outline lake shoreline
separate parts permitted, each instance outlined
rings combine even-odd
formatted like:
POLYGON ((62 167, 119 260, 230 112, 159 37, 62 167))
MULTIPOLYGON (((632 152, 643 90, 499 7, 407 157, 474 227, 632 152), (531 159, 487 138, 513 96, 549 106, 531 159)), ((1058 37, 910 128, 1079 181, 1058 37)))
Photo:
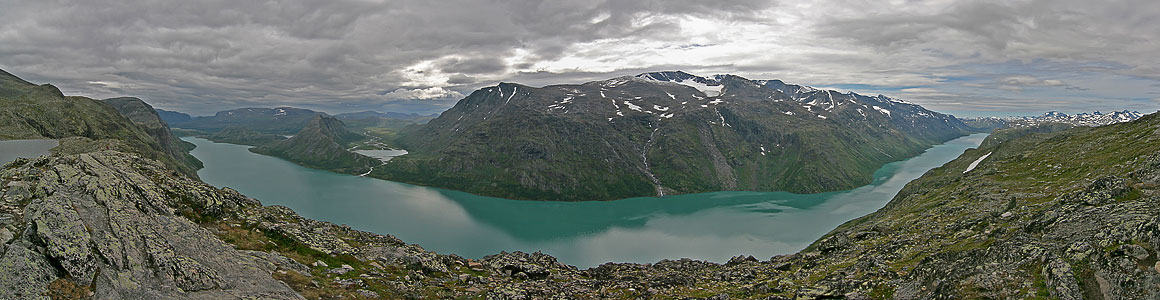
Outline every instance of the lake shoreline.
POLYGON ((454 253, 471 259, 503 251, 546 252, 569 264, 588 267, 611 261, 649 263, 663 259, 688 258, 722 262, 737 254, 764 256, 797 252, 838 225, 881 208, 907 183, 933 168, 952 160, 968 148, 976 147, 986 134, 976 134, 938 145, 913 158, 888 164, 876 171, 871 184, 851 190, 816 194, 795 194, 783 192, 719 192, 657 197, 640 197, 609 201, 566 202, 513 200, 478 196, 460 192, 340 174, 306 168, 281 159, 251 153, 242 146, 186 139, 199 145, 193 154, 207 163, 199 174, 206 182, 220 187, 229 186, 268 205, 288 206, 306 217, 347 225, 361 230, 392 235, 441 253, 454 253))

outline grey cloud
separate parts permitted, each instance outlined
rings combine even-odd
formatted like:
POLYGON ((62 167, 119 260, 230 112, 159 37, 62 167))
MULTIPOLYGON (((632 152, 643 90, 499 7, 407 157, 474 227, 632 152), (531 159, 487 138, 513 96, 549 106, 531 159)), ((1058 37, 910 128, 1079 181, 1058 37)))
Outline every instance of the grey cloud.
POLYGON ((1160 31, 1160 2, 1144 0, 1106 2, 1074 0, 1035 0, 1031 1, 972 1, 958 2, 943 9, 928 11, 917 11, 910 9, 888 10, 824 22, 816 28, 815 33, 821 36, 839 38, 874 47, 880 51, 903 52, 909 54, 930 53, 963 60, 981 60, 995 62, 1014 60, 1033 60, 1052 59, 1077 63, 1099 63, 1128 66, 1119 72, 1160 79, 1155 63, 1145 58, 1145 53, 1159 51, 1160 47, 1152 42, 1160 31))
POLYGON ((1001 79, 1002 84, 1014 86, 1065 86, 1066 84, 1059 80, 1054 80, 1050 79, 1046 80, 1027 75, 1020 75, 1016 76, 1011 76, 1001 79))
POLYGON ((100 98, 125 95, 142 97, 156 106, 201 114, 242 106, 290 105, 336 112, 372 109, 435 112, 454 104, 455 96, 500 81, 539 85, 582 82, 657 70, 679 69, 699 74, 734 73, 751 78, 776 79, 819 86, 849 84, 884 87, 885 95, 906 87, 935 88, 899 94, 936 109, 989 111, 1042 108, 1046 104, 1088 107, 1081 99, 1108 99, 1103 105, 1139 105, 1113 99, 1131 98, 1122 91, 1130 87, 1138 94, 1160 91, 1160 79, 1160 64, 1154 58, 1160 47, 1160 1, 1136 0, 1112 3, 1072 0, 913 2, 896 3, 825 0, 812 2, 665 0, 564 1, 560 0, 470 1, 373 0, 237 1, 220 0, 131 2, 108 0, 73 1, 61 0, 30 1, 0 0, 0 67, 35 82, 57 84, 64 92, 100 98), (1137 81, 1129 85, 1078 79, 1106 74, 1137 81), (677 29, 692 25, 709 28, 694 36, 677 29), (1036 65, 1036 70, 1003 69, 1005 64, 1036 65), (545 69, 542 62, 581 61, 545 69), (974 82, 948 81, 952 77, 975 78, 974 82), (971 64, 989 66, 986 72, 970 68, 971 64), (696 54, 714 59, 697 60, 696 54), (1016 94, 1002 88, 1023 90, 1016 94))
MULTIPOLYGON (((415 85, 451 84, 444 88, 461 88, 475 81, 462 76, 484 74, 501 79, 512 66, 500 58, 512 55, 514 49, 527 49, 531 59, 555 59, 575 44, 605 38, 645 35, 656 28, 636 24, 640 17, 659 14, 694 15, 726 19, 748 18, 773 4, 767 1, 729 1, 709 3, 688 0, 676 1, 428 1, 414 0, 392 1, 233 1, 223 0, 158 2, 92 1, 30 1, 0 0, 0 17, 7 23, 0 28, 0 67, 35 81, 55 83, 67 92, 98 97, 118 96, 126 93, 202 113, 235 103, 280 105, 287 100, 306 104, 345 101, 374 106, 375 94, 415 85), (447 62, 439 68, 452 75, 440 82, 416 82, 407 67, 423 62, 467 53, 469 58, 447 62), (590 23, 605 14, 603 22, 590 23), (90 80, 111 83, 93 85, 90 80)), ((528 67, 524 61, 515 67, 528 67)))
POLYGON ((978 2, 963 2, 944 12, 930 15, 918 15, 903 13, 892 15, 875 15, 871 17, 835 21, 819 28, 823 36, 848 37, 869 45, 881 47, 902 47, 920 43, 944 34, 948 31, 955 31, 966 34, 970 39, 995 49, 1004 49, 1013 37, 1011 28, 1020 26, 1021 24, 1017 14, 1011 12, 1011 8, 1000 3, 978 2))
POLYGON ((438 66, 442 72, 449 73, 484 74, 504 72, 508 66, 506 62, 501 59, 494 57, 480 57, 464 59, 453 58, 440 62, 438 66))
POLYGON ((450 76, 447 82, 449 84, 458 85, 471 84, 477 82, 477 79, 463 74, 456 74, 450 76))

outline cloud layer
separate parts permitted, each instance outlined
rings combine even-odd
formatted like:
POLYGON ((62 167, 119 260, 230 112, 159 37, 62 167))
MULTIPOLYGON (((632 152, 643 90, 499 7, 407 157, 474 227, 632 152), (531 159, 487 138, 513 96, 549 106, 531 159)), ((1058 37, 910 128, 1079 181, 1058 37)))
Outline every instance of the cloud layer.
POLYGON ((236 107, 290 105, 336 112, 362 110, 440 112, 474 89, 504 81, 537 85, 581 82, 662 69, 677 69, 706 74, 725 73, 902 97, 937 110, 964 115, 1018 114, 1060 109, 1065 111, 1131 109, 1151 112, 1160 107, 1160 64, 1154 58, 1160 51, 1160 2, 1152 1, 819 1, 812 2, 649 0, 564 1, 421 1, 413 0, 223 1, 0 1, 0 67, 35 82, 55 83, 67 93, 94 97, 139 96, 159 107, 203 114, 236 107))

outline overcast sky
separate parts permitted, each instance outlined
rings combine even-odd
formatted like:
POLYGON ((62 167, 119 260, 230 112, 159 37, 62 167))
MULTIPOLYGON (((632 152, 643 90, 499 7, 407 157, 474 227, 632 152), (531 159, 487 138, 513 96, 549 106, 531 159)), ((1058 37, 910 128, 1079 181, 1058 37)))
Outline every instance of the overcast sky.
POLYGON ((361 0, 271 1, 204 0, 193 1, 53 0, 22 1, 0 0, 0 68, 34 82, 55 84, 67 94, 97 97, 137 96, 158 107, 200 115, 240 107, 296 106, 334 113, 367 110, 431 113, 444 110, 473 90, 503 81, 539 86, 560 83, 578 83, 658 70, 682 70, 701 75, 728 73, 755 79, 780 79, 794 83, 903 98, 935 110, 963 116, 1036 114, 1053 109, 1068 112, 1132 109, 1150 113, 1160 109, 1160 1, 1047 0, 1043 1, 717 1, 691 0, 553 1, 361 0))

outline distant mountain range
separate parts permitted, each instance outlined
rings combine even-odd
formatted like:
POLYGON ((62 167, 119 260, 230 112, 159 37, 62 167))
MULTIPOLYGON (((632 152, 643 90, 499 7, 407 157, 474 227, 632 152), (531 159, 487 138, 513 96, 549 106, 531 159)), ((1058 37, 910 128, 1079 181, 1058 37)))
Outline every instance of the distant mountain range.
POLYGON ((162 109, 155 109, 158 115, 162 120, 168 124, 178 123, 182 123, 192 121, 192 117, 190 115, 183 113, 174 111, 170 111, 162 109))
POLYGON ((1071 115, 1057 111, 1051 111, 1039 116, 1005 117, 986 117, 963 119, 972 123, 983 124, 983 123, 995 125, 998 127, 1008 127, 1012 128, 1025 127, 1031 127, 1049 124, 1063 124, 1075 126, 1095 127, 1133 121, 1144 116, 1141 112, 1135 111, 1124 110, 1107 113, 1102 113, 1098 111, 1091 113, 1080 113, 1071 115))
MULTIPOLYGON (((269 135, 290 136, 307 127, 311 120, 317 116, 331 116, 326 113, 305 109, 289 107, 276 107, 274 108, 242 108, 218 112, 212 116, 201 116, 193 117, 184 113, 157 109, 158 115, 174 128, 199 132, 206 136, 214 135, 223 140, 228 140, 232 143, 254 145, 271 140, 269 135), (248 137, 254 137, 259 140, 243 140, 248 137), (219 132, 233 128, 224 134, 219 132)), ((413 113, 363 111, 351 113, 343 113, 332 116, 351 126, 354 130, 382 137, 391 137, 397 131, 410 124, 426 122, 438 115, 421 115, 413 113)))
POLYGON ((342 120, 348 120, 372 118, 384 118, 406 120, 430 119, 438 116, 439 114, 423 115, 412 113, 384 112, 370 111, 361 111, 363 112, 341 113, 333 116, 342 120))
POLYGON ((258 132, 249 128, 241 126, 231 126, 204 136, 201 136, 211 141, 221 143, 228 143, 242 145, 258 146, 281 141, 287 139, 286 135, 281 135, 258 132))
POLYGON ((790 84, 775 80, 753 80, 731 75, 704 77, 678 71, 648 73, 580 84, 533 87, 510 83, 479 89, 425 125, 407 127, 396 140, 412 153, 392 160, 386 168, 377 168, 371 176, 405 182, 456 189, 484 195, 520 199, 553 200, 600 200, 729 190, 784 191, 811 193, 848 189, 869 183, 873 172, 885 163, 912 157, 928 147, 976 130, 950 115, 932 112, 917 105, 880 95, 869 96, 790 84))
POLYGON ((380 161, 352 152, 351 149, 379 149, 392 146, 396 132, 407 126, 428 121, 434 117, 408 113, 380 112, 368 111, 340 114, 332 116, 322 112, 290 107, 270 108, 243 108, 219 112, 212 116, 193 117, 179 112, 157 110, 157 115, 185 135, 197 136, 216 142, 255 146, 253 152, 282 158, 309 167, 344 173, 363 174, 380 161), (374 142, 356 144, 365 141, 374 142))
POLYGON ((328 116, 326 113, 291 107, 278 107, 274 108, 243 108, 224 111, 219 112, 212 116, 206 116, 190 117, 186 114, 171 112, 161 114, 172 127, 177 128, 189 129, 207 132, 215 132, 230 127, 238 126, 265 133, 291 135, 303 129, 315 116, 328 116))
POLYGON ((369 170, 371 166, 379 163, 376 159, 361 155, 347 150, 347 145, 367 138, 367 137, 350 132, 341 121, 333 117, 320 115, 312 118, 304 129, 288 139, 265 144, 251 149, 252 152, 284 158, 308 167, 329 170, 344 173, 360 174, 369 170))

